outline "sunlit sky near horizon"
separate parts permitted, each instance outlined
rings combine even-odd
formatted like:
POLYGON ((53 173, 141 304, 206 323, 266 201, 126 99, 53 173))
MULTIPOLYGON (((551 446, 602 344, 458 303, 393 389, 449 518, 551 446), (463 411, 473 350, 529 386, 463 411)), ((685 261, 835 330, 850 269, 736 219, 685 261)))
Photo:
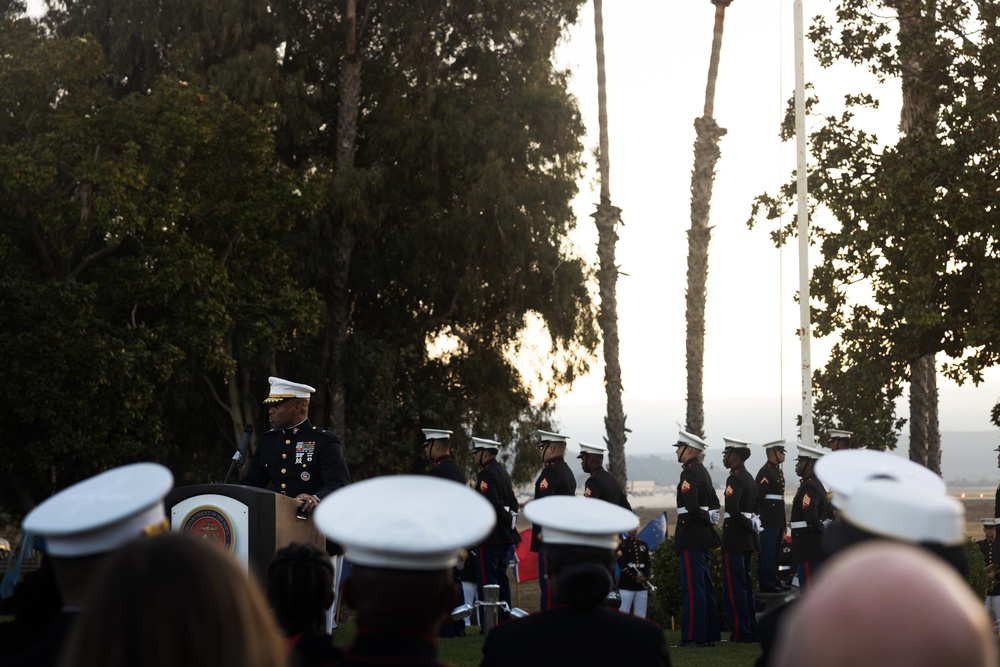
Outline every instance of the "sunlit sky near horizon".
MULTIPOLYGON (((625 410, 647 427, 629 437, 634 452, 656 451, 675 439, 678 422, 683 423, 686 386, 684 301, 695 117, 702 116, 715 12, 710 0, 603 2, 608 99, 612 203, 623 210, 616 255, 623 274, 617 286, 625 410)), ((795 437, 795 420, 801 409, 801 346, 795 332, 799 325, 797 246, 775 250, 764 227, 749 231, 746 225, 754 195, 776 191, 794 170, 794 145, 779 142, 779 123, 794 92, 793 2, 734 1, 727 10, 714 110, 715 120, 729 132, 722 140, 712 203, 705 361, 706 430, 710 443, 724 435, 758 441, 795 437)), ((898 83, 879 84, 864 72, 845 66, 823 71, 812 58, 808 41, 805 75, 828 110, 834 110, 845 92, 869 91, 882 101, 881 109, 866 120, 884 143, 894 142, 900 106, 898 83)), ((586 151, 592 156, 598 133, 593 7, 588 1, 557 61, 574 73, 572 84, 587 126, 586 151)), ((584 442, 600 440, 604 432, 603 367, 598 366, 558 402, 557 418, 563 431, 584 442)), ((1000 375, 994 370, 979 388, 960 388, 940 378, 942 429, 990 431, 989 409, 1000 397, 1000 375)), ((596 263, 596 232, 591 217, 599 188, 593 164, 576 203, 578 228, 573 237, 581 254, 596 263)), ((812 368, 822 367, 833 341, 812 339, 812 368)), ((804 0, 806 22, 834 6, 827 0, 804 0)), ((908 416, 905 401, 899 415, 908 416)))

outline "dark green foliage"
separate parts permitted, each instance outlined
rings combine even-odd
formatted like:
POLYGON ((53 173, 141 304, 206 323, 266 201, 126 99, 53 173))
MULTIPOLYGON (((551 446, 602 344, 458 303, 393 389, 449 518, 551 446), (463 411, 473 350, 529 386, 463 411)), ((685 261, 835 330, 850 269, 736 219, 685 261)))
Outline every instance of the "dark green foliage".
POLYGON ((316 385, 313 421, 329 425, 335 391, 343 380, 346 452, 356 478, 425 468, 417 446, 420 426, 453 428, 457 460, 466 461, 466 435, 494 437, 512 446, 502 454, 518 481, 532 478, 540 462, 531 443, 533 430, 550 426, 555 391, 585 371, 598 341, 586 283, 592 270, 563 243, 575 223, 570 205, 581 170, 582 123, 564 74, 553 69, 550 54, 583 0, 433 3, 358 1, 357 53, 347 53, 344 3, 228 1, 209 3, 80 0, 53 6, 42 31, 27 21, 4 21, 0 34, 0 248, 7 313, 0 350, 17 359, 6 382, 23 394, 4 408, 2 501, 19 512, 54 489, 108 466, 142 458, 167 462, 181 483, 221 481, 244 422, 266 425, 259 403, 272 373, 316 385), (363 64, 356 139, 347 161, 337 155, 342 72, 356 58, 363 64), (530 325, 542 330, 551 349, 523 370, 513 360, 530 325), (341 324, 347 336, 340 366, 330 360, 329 335, 341 324), (521 372, 538 373, 546 393, 538 404, 521 372))
POLYGON ((989 582, 987 578, 985 559, 976 541, 967 536, 965 546, 968 569, 967 579, 972 590, 978 598, 984 599, 989 588, 989 582))
POLYGON ((225 441, 230 426, 212 428, 203 441, 191 434, 188 392, 233 372, 237 355, 258 355, 293 338, 292 326, 305 333, 314 328, 318 309, 314 294, 297 287, 288 274, 288 257, 275 239, 288 224, 297 182, 292 173, 275 165, 265 118, 234 105, 221 96, 163 78, 146 94, 115 97, 103 81, 104 59, 92 39, 53 40, 40 36, 24 21, 0 26, 0 49, 6 61, 0 71, 0 138, 0 197, 5 203, 0 230, 5 334, 0 340, 14 394, 3 405, 5 429, 0 444, 4 500, 22 508, 75 480, 123 462, 147 458, 171 464, 178 473, 198 467, 198 447, 225 441))

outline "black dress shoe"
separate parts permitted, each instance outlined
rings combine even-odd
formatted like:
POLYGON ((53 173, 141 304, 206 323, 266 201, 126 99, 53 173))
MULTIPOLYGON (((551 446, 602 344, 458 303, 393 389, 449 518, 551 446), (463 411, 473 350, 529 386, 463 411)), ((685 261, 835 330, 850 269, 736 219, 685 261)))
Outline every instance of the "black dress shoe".
POLYGON ((701 646, 700 642, 690 641, 682 641, 678 646, 678 648, 696 648, 701 646))

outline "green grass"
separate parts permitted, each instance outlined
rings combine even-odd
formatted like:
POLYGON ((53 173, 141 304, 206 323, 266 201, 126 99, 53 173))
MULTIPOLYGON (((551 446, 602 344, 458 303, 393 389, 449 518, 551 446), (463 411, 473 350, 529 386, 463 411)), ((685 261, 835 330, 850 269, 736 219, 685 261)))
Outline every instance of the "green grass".
MULTIPOLYGON (((681 649, 676 647, 680 640, 680 630, 666 630, 665 634, 672 663, 676 667, 752 667, 760 653, 760 647, 756 644, 733 644, 722 642, 711 648, 697 648, 681 649)), ((472 626, 472 634, 465 637, 446 639, 440 639, 438 643, 438 661, 455 667, 476 667, 480 664, 483 638, 476 633, 476 627, 472 626)), ((356 630, 354 624, 342 623, 334 632, 335 644, 349 644, 356 630)))

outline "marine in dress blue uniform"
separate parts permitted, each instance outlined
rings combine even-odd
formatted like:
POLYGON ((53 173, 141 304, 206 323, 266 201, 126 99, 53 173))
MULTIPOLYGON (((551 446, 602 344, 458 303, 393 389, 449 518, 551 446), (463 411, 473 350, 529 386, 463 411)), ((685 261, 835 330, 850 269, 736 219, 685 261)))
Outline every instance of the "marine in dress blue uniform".
POLYGON ((424 436, 423 446, 425 455, 432 463, 433 467, 428 471, 429 475, 458 482, 465 485, 467 481, 465 474, 451 456, 451 439, 452 431, 440 429, 422 429, 424 436))
POLYGON ((619 571, 618 588, 622 601, 619 609, 620 613, 632 613, 639 618, 645 618, 647 614, 649 583, 651 572, 650 553, 648 545, 645 541, 638 539, 638 525, 622 540, 617 552, 617 563, 619 571))
MULTIPOLYGON (((996 525, 1000 527, 1000 485, 998 485, 995 495, 994 512, 994 520, 996 525)), ((1000 469, 1000 447, 998 447, 993 450, 998 453, 997 458, 997 465, 1000 469)), ((994 550, 995 549, 997 553, 1000 553, 1000 545, 995 542, 994 550)))
POLYGON ((759 587, 762 592, 778 592, 784 588, 779 576, 779 562, 782 541, 787 527, 786 511, 784 498, 785 482, 781 465, 785 459, 785 439, 769 442, 763 445, 768 460, 759 470, 755 479, 757 490, 758 512, 763 529, 760 534, 761 550, 759 556, 759 587))
POLYGON ((828 432, 828 447, 831 452, 838 451, 847 450, 852 448, 852 438, 853 432, 841 429, 830 429, 828 432))
MULTIPOLYGON (((463 485, 468 485, 465 475, 451 456, 451 439, 452 431, 441 429, 422 429, 424 439, 423 444, 424 454, 434 464, 427 474, 434 477, 457 482, 463 485)), ((466 620, 461 619, 449 624, 443 625, 440 632, 441 638, 449 638, 465 635, 466 620)), ((453 572, 456 588, 456 608, 464 603, 464 594, 461 590, 462 586, 462 570, 457 566, 453 572)))
POLYGON ((994 633, 1000 626, 1000 582, 997 575, 998 565, 1000 561, 995 550, 996 530, 995 518, 980 519, 984 529, 984 539, 977 541, 977 545, 984 558, 988 582, 985 600, 986 608, 994 625, 994 633))
POLYGON ((632 509, 624 491, 615 477, 603 467, 604 457, 608 450, 605 444, 590 444, 580 442, 581 453, 577 456, 581 461, 582 470, 590 475, 585 483, 584 496, 602 500, 615 504, 630 511, 632 509))
POLYGON ((814 468, 815 462, 827 452, 823 448, 799 444, 795 470, 800 479, 800 483, 792 503, 790 520, 792 559, 798 578, 798 584, 801 591, 806 591, 819 571, 827 555, 823 545, 824 521, 828 515, 828 506, 826 489, 815 475, 814 468))
POLYGON ((760 519, 756 512, 757 506, 757 485, 745 467, 745 462, 751 453, 748 442, 731 438, 724 438, 726 444, 723 454, 723 463, 730 471, 724 494, 724 517, 722 539, 722 567, 724 607, 727 619, 732 630, 729 640, 733 642, 755 643, 757 639, 757 628, 752 576, 752 555, 760 550, 758 531, 760 519))
MULTIPOLYGON (((488 439, 473 437, 475 462, 480 466, 477 476, 475 488, 493 506, 496 517, 496 525, 477 550, 477 562, 478 568, 477 591, 480 600, 484 600, 483 585, 499 585, 499 600, 511 605, 511 593, 507 569, 513 554, 515 544, 520 543, 520 536, 516 529, 516 519, 520 509, 507 471, 496 458, 502 443, 488 439)), ((510 616, 508 612, 500 610, 497 618, 504 619, 510 616)), ((480 628, 484 622, 482 612, 480 618, 480 628)))
MULTIPOLYGON (((563 495, 572 496, 576 494, 577 481, 565 459, 565 454, 569 436, 551 432, 539 430, 539 451, 544 465, 535 482, 534 500, 554 495, 563 495)), ((530 549, 537 554, 540 592, 540 609, 544 610, 550 605, 550 600, 545 571, 544 556, 540 536, 540 526, 533 526, 530 549)))
POLYGON ((342 594, 357 614, 357 635, 341 660, 333 664, 337 666, 369 665, 438 666, 436 635, 453 607, 454 582, 451 574, 465 545, 480 543, 493 528, 497 516, 487 499, 468 487, 428 475, 394 475, 369 479, 340 489, 324 499, 315 512, 315 523, 329 539, 342 544, 353 569, 342 594), (420 502, 399 502, 400 498, 420 498, 420 502))
POLYGON ((554 589, 553 606, 546 610, 499 625, 489 633, 483 645, 482 667, 552 667, 556 665, 636 665, 663 667, 671 664, 662 629, 654 623, 605 608, 603 603, 612 586, 608 564, 614 556, 619 533, 637 528, 638 516, 616 505, 585 497, 551 496, 525 505, 525 515, 536 525, 542 526, 543 549, 547 552, 551 585, 554 589), (572 576, 562 577, 572 567, 572 576))
POLYGON ((332 432, 313 425, 308 418, 309 398, 315 390, 310 386, 270 377, 271 392, 264 402, 268 407, 271 429, 260 436, 246 474, 239 480, 240 484, 263 488, 270 485, 274 491, 294 498, 301 503, 303 511, 310 512, 324 497, 351 482, 340 439, 332 432))
POLYGON ((681 613, 681 647, 710 646, 720 639, 720 633, 714 586, 711 578, 709 552, 721 546, 721 540, 715 526, 718 520, 720 504, 709 474, 701 460, 708 444, 696 435, 680 431, 678 441, 675 445, 678 462, 683 466, 676 494, 678 509, 677 526, 675 532, 674 549, 679 558, 682 602, 681 613))

